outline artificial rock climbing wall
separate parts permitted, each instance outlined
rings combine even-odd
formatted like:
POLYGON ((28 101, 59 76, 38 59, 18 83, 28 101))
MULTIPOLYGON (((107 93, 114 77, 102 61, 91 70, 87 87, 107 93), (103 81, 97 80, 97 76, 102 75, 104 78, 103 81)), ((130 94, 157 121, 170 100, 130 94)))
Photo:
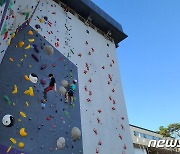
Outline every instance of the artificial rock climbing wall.
MULTIPOLYGON (((107 39, 96 31, 79 20, 77 16, 70 13, 67 8, 65 11, 61 6, 50 0, 41 0, 36 8, 29 25, 48 42, 55 48, 75 65, 77 66, 80 110, 81 127, 78 125, 82 132, 82 142, 83 150, 80 149, 80 146, 76 147, 84 154, 107 154, 111 153, 118 154, 134 154, 133 150, 132 141, 130 133, 128 119, 125 104, 121 82, 119 72, 118 61, 117 61, 115 44, 107 39)), ((80 144, 81 140, 77 142, 80 144)), ((66 153, 65 151, 61 153, 66 153)))
POLYGON ((74 95, 74 105, 64 103, 64 97, 61 93, 49 92, 48 95, 48 99, 43 108, 41 105, 41 99, 43 99, 43 89, 48 86, 49 83, 48 74, 52 73, 56 79, 56 83, 60 88, 61 81, 65 80, 71 83, 73 79, 78 79, 77 72, 77 67, 60 53, 59 51, 55 50, 53 55, 48 55, 44 50, 44 46, 50 44, 36 32, 32 30, 31 26, 27 26, 17 33, 16 37, 12 40, 11 44, 8 48, 0 66, 0 92, 0 100, 1 104, 0 113, 0 118, 8 114, 12 115, 15 119, 15 124, 11 127, 5 127, 1 122, 0 127, 1 131, 0 132, 0 151, 6 153, 8 147, 12 146, 12 153, 17 150, 20 150, 26 153, 38 154, 43 153, 58 153, 61 151, 57 147, 57 143, 58 138, 63 137, 66 141, 63 153, 83 153, 82 144, 82 140, 76 142, 71 136, 71 131, 73 127, 81 128, 79 101, 78 86, 74 95), (38 77, 38 82, 35 83, 25 80, 24 75, 28 75, 34 72, 38 77), (30 95, 24 93, 29 87, 33 88, 34 95, 30 95), (18 145, 20 141, 24 144, 24 148, 19 148, 18 145), (12 138, 17 141, 15 145, 9 140, 12 138), (17 87, 17 91, 13 93, 14 85, 17 87), (36 49, 32 48, 29 48, 29 45, 36 46, 36 49), (19 131, 24 127, 26 131, 19 131), (21 47, 22 43, 23 41, 24 45, 21 47), (29 35, 29 30, 32 35, 29 35))

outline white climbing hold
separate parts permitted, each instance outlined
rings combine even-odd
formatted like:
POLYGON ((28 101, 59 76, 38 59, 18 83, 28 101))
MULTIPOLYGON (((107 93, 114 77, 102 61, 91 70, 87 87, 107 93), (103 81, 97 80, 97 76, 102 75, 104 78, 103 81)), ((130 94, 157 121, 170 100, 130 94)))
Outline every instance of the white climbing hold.
POLYGON ((63 95, 65 95, 67 91, 62 85, 59 89, 59 92, 63 95))
POLYGON ((69 84, 68 81, 64 80, 62 80, 61 83, 62 86, 66 88, 67 88, 69 84))
POLYGON ((75 140, 79 140, 81 137, 81 130, 79 128, 75 127, 73 127, 71 133, 73 139, 75 140))
POLYGON ((63 149, 65 146, 65 138, 64 137, 60 137, 57 141, 57 148, 59 149, 63 149))
POLYGON ((53 55, 54 54, 54 50, 52 46, 46 45, 44 47, 45 52, 49 55, 53 55))

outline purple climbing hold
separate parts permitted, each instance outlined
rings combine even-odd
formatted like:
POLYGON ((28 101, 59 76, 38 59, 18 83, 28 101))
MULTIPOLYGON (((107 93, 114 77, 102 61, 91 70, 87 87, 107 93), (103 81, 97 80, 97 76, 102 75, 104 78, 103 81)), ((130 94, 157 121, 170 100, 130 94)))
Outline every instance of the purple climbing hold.
POLYGON ((46 84, 46 80, 45 79, 41 79, 41 84, 44 85, 46 84))
POLYGON ((36 44, 34 44, 32 45, 36 53, 39 53, 39 49, 38 49, 36 44))
POLYGON ((46 16, 44 16, 44 20, 47 21, 48 19, 48 17, 46 16))
POLYGON ((40 69, 43 70, 47 67, 47 64, 43 64, 45 65, 42 65, 40 69))
POLYGON ((31 54, 31 55, 35 61, 39 62, 39 61, 38 57, 33 54, 31 54))
POLYGON ((40 29, 42 27, 40 25, 36 24, 35 27, 36 29, 40 29))

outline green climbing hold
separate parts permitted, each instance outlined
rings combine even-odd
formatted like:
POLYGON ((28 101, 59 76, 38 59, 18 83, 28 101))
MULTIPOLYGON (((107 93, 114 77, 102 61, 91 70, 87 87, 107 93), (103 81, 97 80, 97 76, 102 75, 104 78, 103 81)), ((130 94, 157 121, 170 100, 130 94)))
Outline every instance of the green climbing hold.
POLYGON ((3 6, 6 1, 7 0, 0 0, 0 6, 3 6))
POLYGON ((1 35, 4 35, 6 33, 7 29, 7 22, 5 22, 2 28, 1 35))
POLYGON ((25 18, 26 21, 29 17, 30 13, 28 12, 24 15, 26 15, 25 18))
POLYGON ((74 53, 74 52, 71 48, 70 50, 73 55, 74 53))
POLYGON ((65 115, 68 116, 69 116, 69 112, 65 111, 65 115))
POLYGON ((13 103, 11 102, 10 98, 6 95, 3 97, 7 104, 10 105, 13 103))
POLYGON ((75 98, 74 96, 73 101, 76 102, 76 97, 75 98))
POLYGON ((10 1, 8 8, 8 9, 12 10, 13 6, 13 1, 11 0, 10 1))
POLYGON ((75 104, 71 104, 70 107, 73 108, 75 107, 75 104))

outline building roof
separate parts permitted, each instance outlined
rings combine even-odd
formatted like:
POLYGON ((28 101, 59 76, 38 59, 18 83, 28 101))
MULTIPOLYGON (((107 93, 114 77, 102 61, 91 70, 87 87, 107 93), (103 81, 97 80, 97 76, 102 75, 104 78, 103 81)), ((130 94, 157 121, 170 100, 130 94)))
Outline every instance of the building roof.
POLYGON ((148 129, 137 126, 130 124, 128 124, 132 127, 133 127, 147 131, 161 135, 159 133, 148 129))
POLYGON ((90 16, 92 24, 98 28, 105 33, 108 33, 109 30, 111 34, 112 39, 113 38, 116 45, 117 47, 118 45, 118 43, 125 39, 127 36, 123 31, 121 24, 119 23, 110 16, 95 4, 90 0, 55 0, 53 1, 60 2, 60 1, 62 2, 76 12, 81 16, 86 19, 90 16))

